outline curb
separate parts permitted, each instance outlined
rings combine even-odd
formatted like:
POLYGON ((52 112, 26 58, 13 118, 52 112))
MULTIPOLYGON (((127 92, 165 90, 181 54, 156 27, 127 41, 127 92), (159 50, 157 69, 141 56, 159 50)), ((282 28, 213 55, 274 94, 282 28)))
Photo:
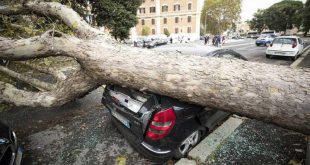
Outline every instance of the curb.
POLYGON ((292 68, 297 68, 298 65, 303 61, 306 56, 310 54, 310 45, 308 46, 305 48, 304 48, 303 52, 302 52, 300 57, 289 66, 292 68))
POLYGON ((239 125, 243 123, 244 119, 237 116, 233 116, 233 117, 228 118, 224 123, 217 128, 210 134, 204 139, 194 148, 190 151, 187 158, 183 158, 177 162, 176 163, 175 165, 194 165, 205 164, 206 161, 209 155, 211 155, 218 147, 221 143, 223 143, 226 138, 236 129, 239 125))

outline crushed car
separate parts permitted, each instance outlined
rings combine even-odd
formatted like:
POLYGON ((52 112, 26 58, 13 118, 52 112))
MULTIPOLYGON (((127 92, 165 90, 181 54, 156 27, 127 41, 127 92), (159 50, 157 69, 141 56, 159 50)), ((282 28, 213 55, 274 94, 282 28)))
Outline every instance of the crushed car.
MULTIPOLYGON (((149 92, 144 92, 134 89, 112 84, 106 86, 102 98, 102 103, 107 108, 111 115, 112 121, 118 129, 135 149, 147 158, 148 158, 156 162, 164 162, 172 158, 178 159, 186 156, 191 149, 195 146, 212 130, 226 119, 231 114, 219 110, 183 102, 173 98, 149 92)), ((243 56, 231 50, 225 49, 221 49, 204 55, 221 58, 237 59, 246 60, 243 56)))

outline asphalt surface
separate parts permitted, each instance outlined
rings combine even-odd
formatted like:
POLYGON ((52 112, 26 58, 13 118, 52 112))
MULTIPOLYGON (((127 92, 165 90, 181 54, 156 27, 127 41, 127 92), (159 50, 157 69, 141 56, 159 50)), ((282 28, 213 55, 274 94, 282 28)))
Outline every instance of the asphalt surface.
MULTIPOLYGON (((23 160, 23 164, 39 165, 44 164, 54 164, 58 165, 67 164, 117 164, 121 163, 138 165, 153 164, 152 161, 146 159, 131 147, 124 138, 111 123, 111 119, 107 111, 100 102, 101 96, 103 89, 99 88, 84 98, 72 102, 62 107, 49 109, 45 108, 13 107, 9 111, 0 112, 0 119, 12 127, 16 132, 19 140, 25 150, 23 160)), ((251 157, 237 157, 246 154, 241 152, 241 150, 245 151, 252 147, 256 146, 256 152, 265 152, 260 150, 264 148, 266 150, 277 147, 279 152, 284 148, 288 152, 282 152, 281 157, 286 159, 273 161, 274 164, 279 164, 298 158, 299 163, 306 156, 302 147, 297 148, 299 155, 289 153, 294 153, 296 148, 294 144, 299 144, 303 145, 304 136, 294 132, 282 129, 278 127, 260 122, 250 120, 234 134, 235 140, 234 144, 235 148, 231 146, 229 150, 223 145, 223 153, 219 152, 213 158, 219 158, 211 163, 218 162, 217 164, 249 164, 251 157), (266 147, 259 147, 259 144, 265 146, 266 142, 270 142, 270 148, 266 147), (236 152, 240 154, 234 154, 228 155, 224 150, 228 150, 232 153, 236 152), (254 138, 252 137, 253 131, 258 135, 254 138), (283 136, 283 134, 288 134, 290 138, 283 136), (243 143, 245 139, 250 143, 243 143), (243 145, 249 148, 242 148, 243 145)), ((228 47, 233 49, 242 54, 251 61, 268 63, 278 65, 290 65, 293 61, 286 59, 266 59, 264 52, 267 47, 255 47, 254 41, 246 39, 242 41, 224 44, 223 48, 228 47)), ((204 50, 203 40, 198 42, 185 44, 189 47, 199 47, 204 50)), ((183 44, 176 44, 182 47, 183 44)), ((229 139, 226 141, 234 141, 229 139)))

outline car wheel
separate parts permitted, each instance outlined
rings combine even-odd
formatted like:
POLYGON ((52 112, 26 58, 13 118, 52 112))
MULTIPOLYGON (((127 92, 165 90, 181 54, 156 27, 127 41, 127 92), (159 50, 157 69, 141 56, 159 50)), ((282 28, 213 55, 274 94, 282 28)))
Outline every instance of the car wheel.
POLYGON ((265 42, 265 46, 269 47, 270 43, 268 41, 266 44, 265 42))
POLYGON ((188 154, 189 151, 195 146, 196 146, 201 139, 203 132, 204 131, 198 130, 197 130, 192 133, 186 138, 185 139, 179 146, 176 150, 175 157, 176 158, 181 158, 188 154))
POLYGON ((7 65, 9 61, 7 60, 5 60, 1 59, 0 61, 0 65, 5 66, 7 65))
POLYGON ((293 61, 297 60, 298 56, 299 55, 296 55, 293 57, 292 58, 293 61))
POLYGON ((256 46, 260 46, 260 44, 256 44, 256 46))
POLYGON ((266 53, 266 58, 271 58, 271 55, 267 54, 266 53))

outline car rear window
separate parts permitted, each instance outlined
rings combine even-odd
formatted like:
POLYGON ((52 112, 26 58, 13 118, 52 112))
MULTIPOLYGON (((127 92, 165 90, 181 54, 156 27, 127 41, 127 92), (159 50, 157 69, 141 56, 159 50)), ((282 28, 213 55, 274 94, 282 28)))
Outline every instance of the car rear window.
POLYGON ((297 42, 296 38, 277 38, 272 42, 275 44, 292 44, 297 42))

